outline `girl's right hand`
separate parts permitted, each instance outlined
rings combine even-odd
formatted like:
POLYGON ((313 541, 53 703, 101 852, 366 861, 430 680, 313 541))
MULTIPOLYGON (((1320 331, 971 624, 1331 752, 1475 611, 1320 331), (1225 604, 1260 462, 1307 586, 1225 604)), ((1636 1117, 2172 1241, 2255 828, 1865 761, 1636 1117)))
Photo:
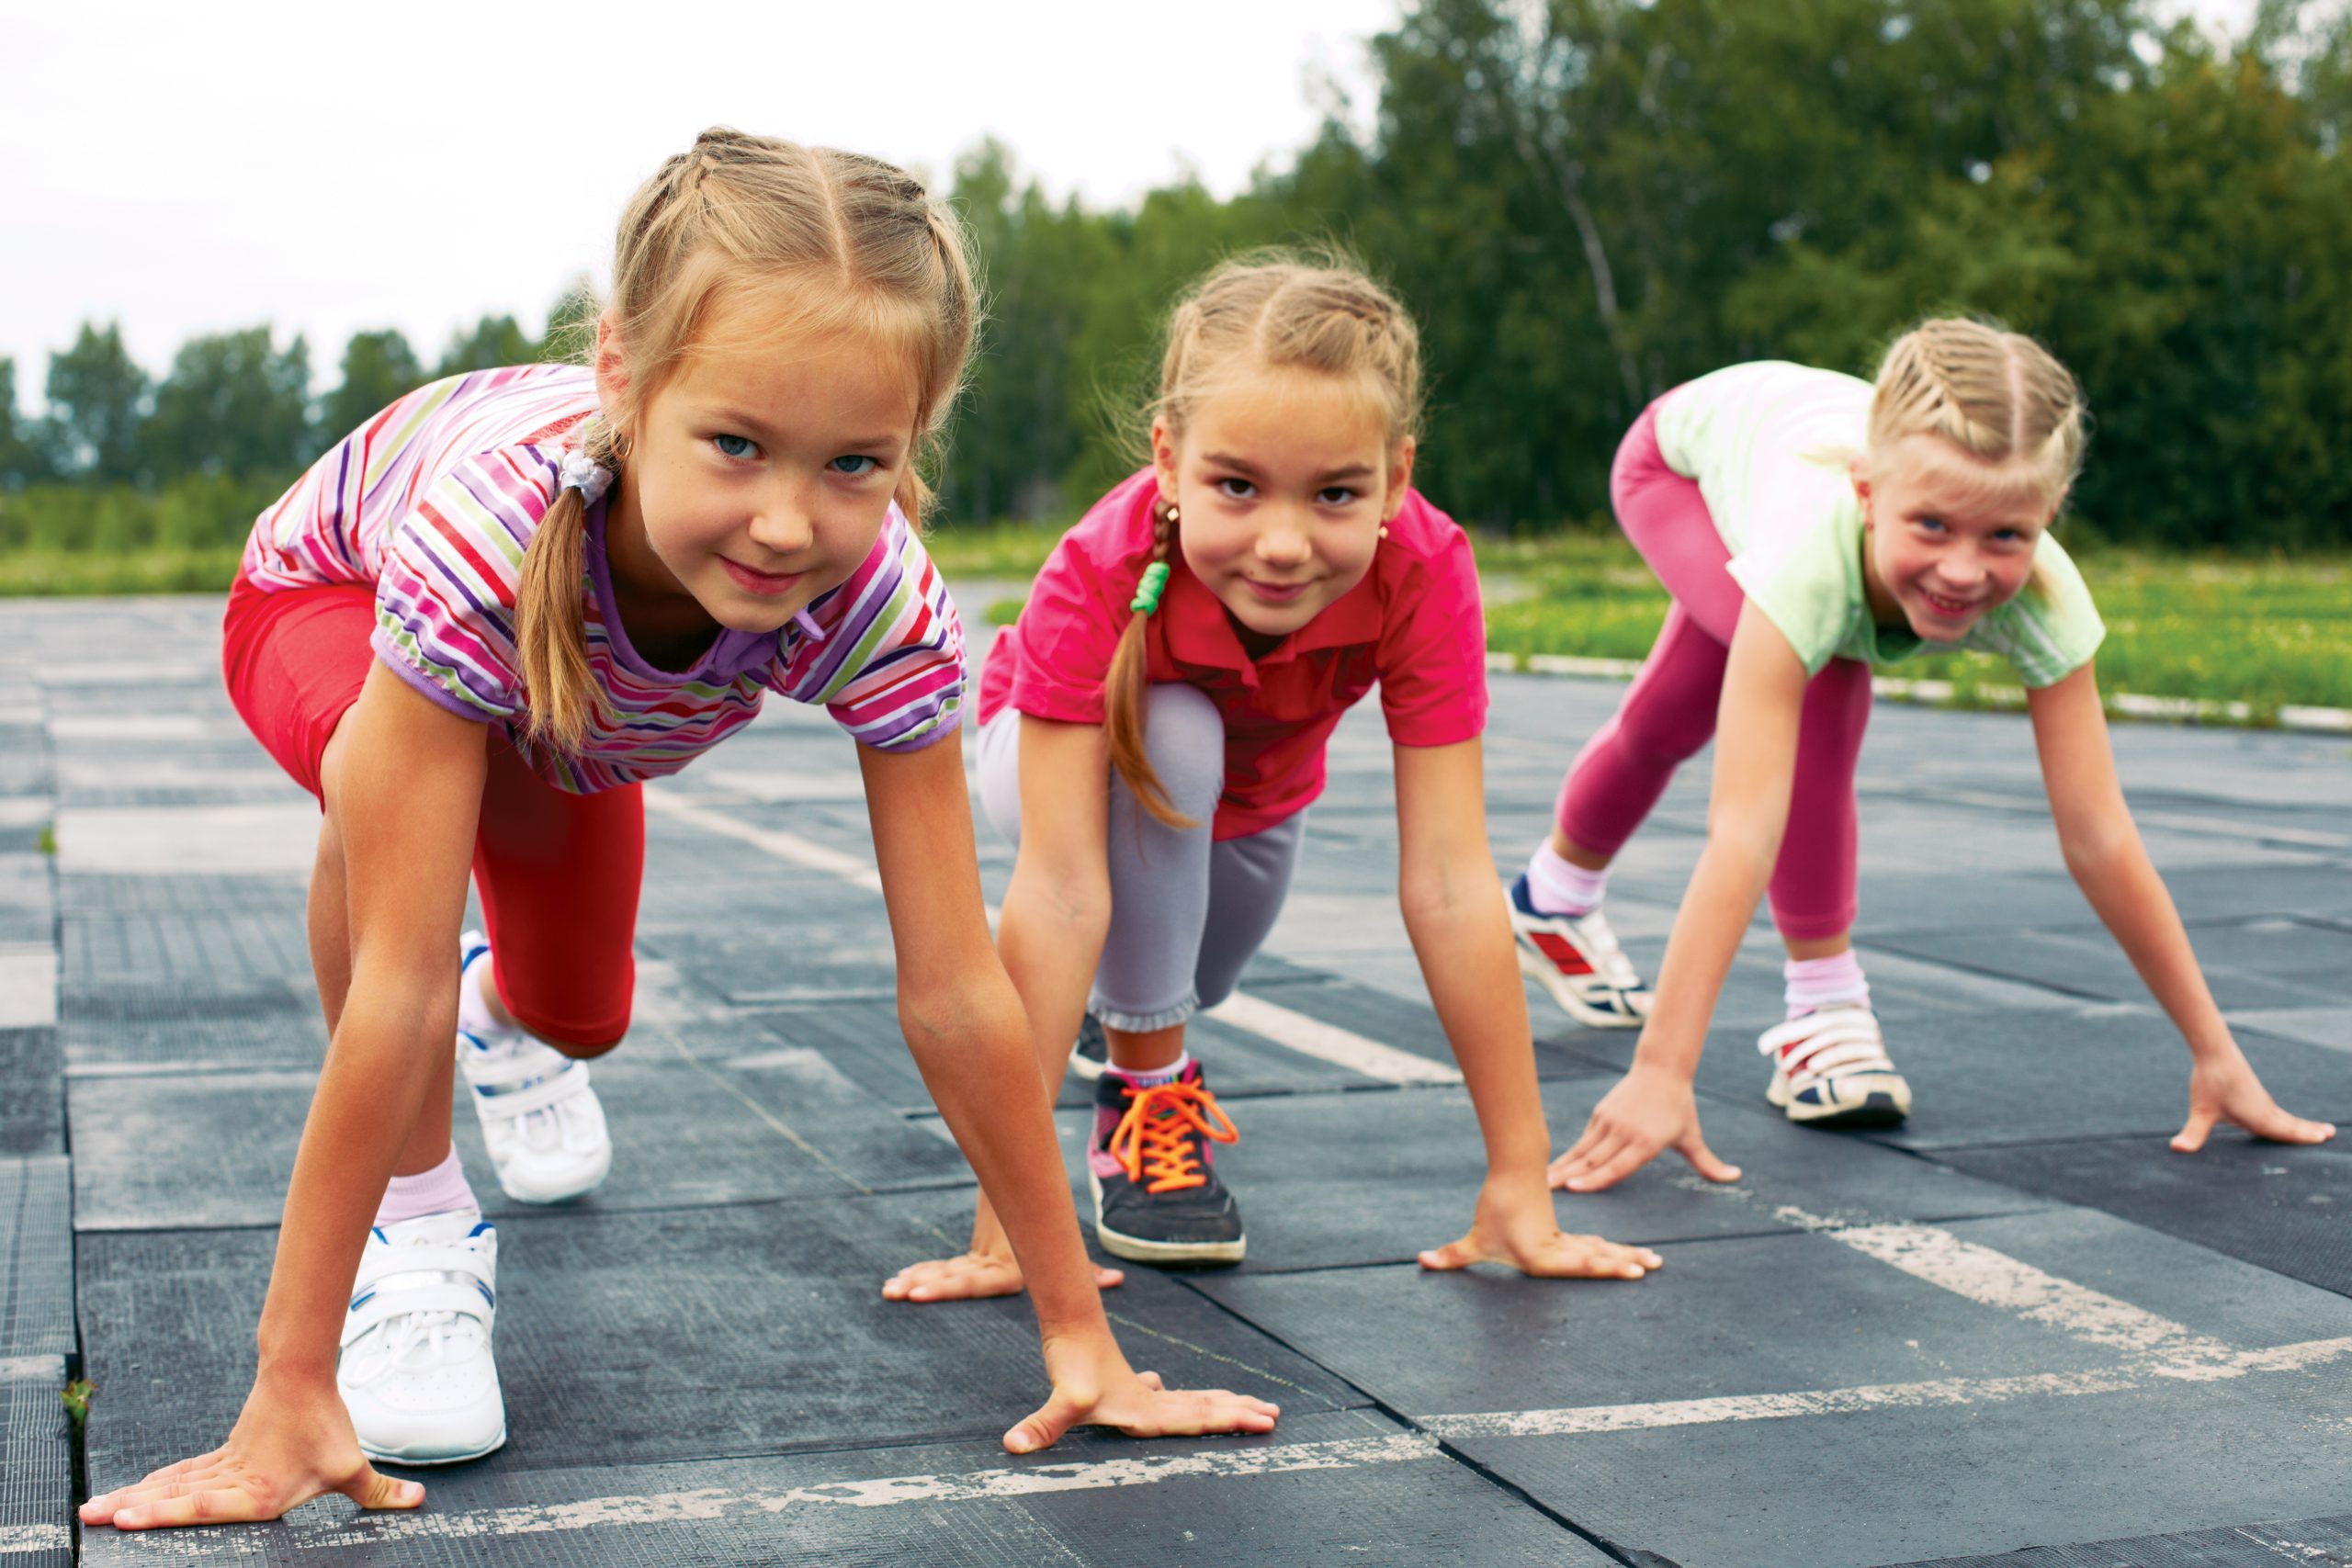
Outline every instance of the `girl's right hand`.
MULTIPOLYGON (((887 1300, 923 1303, 1019 1294, 1025 1287, 1024 1276, 1008 1246, 1004 1251, 975 1250, 950 1258, 925 1260, 904 1268, 883 1283, 882 1293, 887 1300)), ((1124 1282, 1124 1272, 1116 1269, 1097 1265, 1094 1272, 1097 1290, 1109 1290, 1124 1282)))
POLYGON ((361 1453, 347 1410, 332 1382, 294 1391, 256 1382, 227 1441, 219 1450, 156 1471, 133 1485, 91 1498, 78 1511, 85 1527, 108 1525, 127 1530, 277 1518, 303 1503, 330 1492, 342 1493, 366 1509, 414 1509, 424 1500, 424 1485, 379 1474, 361 1453))
POLYGON ((1115 1342, 1106 1333, 1081 1340, 1048 1339, 1044 1349, 1054 1393, 1046 1404, 1003 1435, 1003 1445, 1010 1453, 1029 1453, 1049 1447, 1075 1425, 1109 1426, 1132 1438, 1271 1432, 1281 1412, 1275 1404, 1224 1390, 1174 1391, 1166 1389, 1157 1372, 1131 1371, 1115 1342))
POLYGON ((1715 1156, 1702 1136, 1692 1085, 1677 1074, 1638 1064, 1596 1105, 1578 1141, 1551 1164, 1548 1174, 1552 1186, 1580 1193, 1602 1190, 1634 1172, 1668 1146, 1681 1154, 1702 1178, 1715 1182, 1736 1182, 1741 1172, 1715 1156))

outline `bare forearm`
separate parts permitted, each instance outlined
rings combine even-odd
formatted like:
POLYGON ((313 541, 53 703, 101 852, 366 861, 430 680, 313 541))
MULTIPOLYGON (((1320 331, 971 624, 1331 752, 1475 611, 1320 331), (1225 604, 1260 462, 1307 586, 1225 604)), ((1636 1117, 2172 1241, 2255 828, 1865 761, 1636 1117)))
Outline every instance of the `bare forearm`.
POLYGON ((1428 909, 1407 906, 1405 922, 1434 1006, 1471 1096, 1485 1143, 1489 1179, 1523 1179, 1541 1186, 1551 1146, 1537 1087, 1530 1026, 1504 904, 1490 875, 1480 880, 1487 897, 1428 909))
POLYGON ((1023 1271, 1046 1339, 1108 1329, 1080 1235, 1047 1098, 1035 1077, 1035 1056, 1018 997, 1010 985, 976 983, 935 1004, 902 998, 900 1013, 926 1086, 973 1168, 1023 1271), (1034 1086, 1029 1093, 1008 1092, 1025 1078, 1034 1086))
POLYGON ((2231 1037, 2203 976, 2177 909, 2162 880, 2135 834, 2098 853, 2070 856, 2070 868, 2084 894, 2169 1018, 2182 1032, 2194 1056, 2229 1048, 2231 1037))
POLYGON ((1025 1011, 1039 1069, 1049 1098, 1059 1090, 1109 927, 1107 899, 1075 899, 1016 878, 1005 899, 997 950, 1025 1011))
POLYGON ((262 1375, 332 1380, 342 1321, 367 1235, 402 1144, 422 1110, 431 1055, 455 1035, 454 985, 446 1002, 404 990, 389 996, 363 976, 355 981, 321 1075, 297 1153, 258 1336, 262 1375))
POLYGON ((1665 1071, 1688 1083, 1695 1076, 1716 1000, 1770 874, 1772 855, 1723 838, 1711 837, 1692 876, 1677 916, 1656 985, 1654 1005, 1637 1045, 1634 1066, 1665 1071))

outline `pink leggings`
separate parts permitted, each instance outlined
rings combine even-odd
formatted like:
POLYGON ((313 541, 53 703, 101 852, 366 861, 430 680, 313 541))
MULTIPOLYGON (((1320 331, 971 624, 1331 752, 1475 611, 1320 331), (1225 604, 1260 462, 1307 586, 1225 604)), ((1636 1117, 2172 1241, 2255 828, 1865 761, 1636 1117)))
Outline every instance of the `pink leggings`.
MULTIPOLYGON (((1614 457, 1611 497, 1619 524, 1674 600, 1655 646, 1615 715, 1590 739, 1574 761, 1558 798, 1556 816, 1561 831, 1579 848, 1613 856, 1653 808, 1679 764, 1705 746, 1713 735, 1731 639, 1744 600, 1697 482, 1672 472, 1659 454, 1654 402, 1634 423, 1614 457)), ((1790 815, 1769 893, 1775 924, 1786 939, 1803 941, 1838 936, 1851 929, 1858 910, 1855 766, 1872 704, 1870 670, 1863 662, 1836 658, 1809 682, 1804 701, 1790 815)))

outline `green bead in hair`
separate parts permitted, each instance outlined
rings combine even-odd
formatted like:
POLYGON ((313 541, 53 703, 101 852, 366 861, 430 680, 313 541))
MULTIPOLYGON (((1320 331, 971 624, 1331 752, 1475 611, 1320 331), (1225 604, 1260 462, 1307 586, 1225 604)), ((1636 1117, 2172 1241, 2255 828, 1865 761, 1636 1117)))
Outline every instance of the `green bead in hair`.
POLYGON ((1155 561, 1146 568, 1139 582, 1137 592, 1130 605, 1131 612, 1148 616, 1156 612, 1162 592, 1170 576, 1170 566, 1164 561, 1155 561))

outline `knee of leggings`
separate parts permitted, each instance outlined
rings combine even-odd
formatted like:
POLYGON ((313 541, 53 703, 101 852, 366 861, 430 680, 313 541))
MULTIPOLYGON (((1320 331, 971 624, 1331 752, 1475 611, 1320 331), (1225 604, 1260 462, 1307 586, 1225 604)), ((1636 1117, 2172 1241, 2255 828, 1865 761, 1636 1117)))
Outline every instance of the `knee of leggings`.
POLYGON ((1146 753, 1171 804, 1182 814, 1201 820, 1213 812, 1223 787, 1225 766, 1224 720, 1212 700, 1196 688, 1179 682, 1165 682, 1150 686, 1147 698, 1146 753))
POLYGON ((1712 709, 1696 707, 1679 709, 1660 704, 1656 711, 1620 714, 1618 741, 1644 761, 1664 764, 1679 764, 1699 752, 1713 737, 1715 716, 1712 709))

